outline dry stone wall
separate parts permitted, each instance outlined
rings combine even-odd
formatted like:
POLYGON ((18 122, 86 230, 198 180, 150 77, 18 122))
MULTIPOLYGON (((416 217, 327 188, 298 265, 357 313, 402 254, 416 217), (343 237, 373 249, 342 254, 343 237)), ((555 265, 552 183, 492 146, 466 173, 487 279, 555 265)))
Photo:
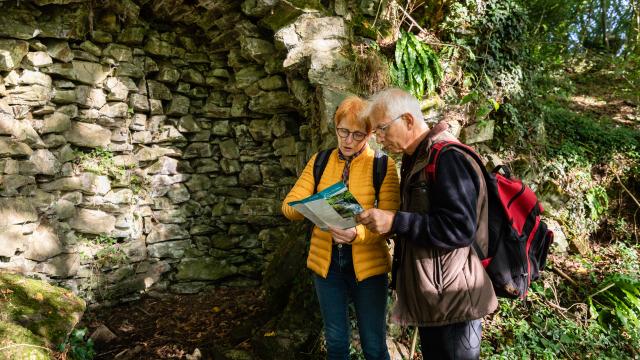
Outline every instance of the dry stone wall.
POLYGON ((1 1, 2 19, 0 26, 0 268, 39 276, 73 289, 89 300, 120 301, 150 290, 192 293, 216 284, 257 285, 276 245, 290 232, 290 226, 280 214, 280 203, 313 150, 330 142, 330 120, 336 105, 351 88, 350 63, 343 53, 350 39, 344 19, 318 4, 296 6, 294 2, 262 1, 106 1, 41 0, 29 2, 1 1))

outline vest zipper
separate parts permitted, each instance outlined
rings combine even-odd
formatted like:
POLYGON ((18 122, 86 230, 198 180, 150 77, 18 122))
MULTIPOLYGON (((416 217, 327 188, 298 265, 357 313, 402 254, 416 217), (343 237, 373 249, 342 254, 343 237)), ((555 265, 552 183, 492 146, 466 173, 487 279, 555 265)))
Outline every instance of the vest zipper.
POLYGON ((436 288, 438 295, 441 295, 443 291, 443 283, 442 264, 442 260, 440 256, 440 252, 435 247, 432 251, 433 253, 434 275, 434 284, 436 288))

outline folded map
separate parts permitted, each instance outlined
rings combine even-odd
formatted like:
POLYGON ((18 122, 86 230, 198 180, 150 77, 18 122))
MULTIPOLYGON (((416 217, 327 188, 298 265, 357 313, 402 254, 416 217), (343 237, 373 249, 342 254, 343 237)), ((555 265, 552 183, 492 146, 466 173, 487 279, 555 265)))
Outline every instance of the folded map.
POLYGON ((345 229, 353 227, 357 225, 355 216, 363 211, 362 207, 350 192, 342 181, 341 181, 319 192, 299 201, 288 202, 288 205, 293 207, 320 228, 326 231, 330 227, 345 229))

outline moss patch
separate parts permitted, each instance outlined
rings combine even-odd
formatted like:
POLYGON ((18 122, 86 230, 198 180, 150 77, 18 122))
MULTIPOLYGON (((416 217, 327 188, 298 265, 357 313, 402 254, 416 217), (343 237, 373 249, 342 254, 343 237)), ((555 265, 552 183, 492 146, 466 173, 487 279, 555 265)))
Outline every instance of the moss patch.
POLYGON ((49 352, 36 346, 51 348, 63 342, 68 334, 81 318, 85 308, 85 302, 68 290, 53 286, 43 281, 27 278, 20 275, 4 272, 0 272, 0 348, 6 348, 0 352, 0 357, 19 358, 26 355, 37 354, 45 358, 49 358, 49 352))
POLYGON ((27 329, 19 325, 4 321, 0 321, 0 350, 0 359, 51 359, 51 352, 45 346, 45 342, 43 338, 34 334, 27 329))

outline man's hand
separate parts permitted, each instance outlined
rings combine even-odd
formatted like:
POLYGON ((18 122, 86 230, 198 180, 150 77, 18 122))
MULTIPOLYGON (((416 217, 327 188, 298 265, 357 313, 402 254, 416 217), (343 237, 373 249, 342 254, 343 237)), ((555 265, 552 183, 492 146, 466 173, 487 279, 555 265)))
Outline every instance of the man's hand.
POLYGON ((338 244, 350 244, 355 238, 357 234, 355 227, 346 229, 331 228, 330 226, 329 230, 335 243, 338 244))
POLYGON ((357 221, 362 224, 374 233, 383 234, 389 233, 391 230, 395 213, 391 211, 372 208, 364 211, 356 217, 357 221))

